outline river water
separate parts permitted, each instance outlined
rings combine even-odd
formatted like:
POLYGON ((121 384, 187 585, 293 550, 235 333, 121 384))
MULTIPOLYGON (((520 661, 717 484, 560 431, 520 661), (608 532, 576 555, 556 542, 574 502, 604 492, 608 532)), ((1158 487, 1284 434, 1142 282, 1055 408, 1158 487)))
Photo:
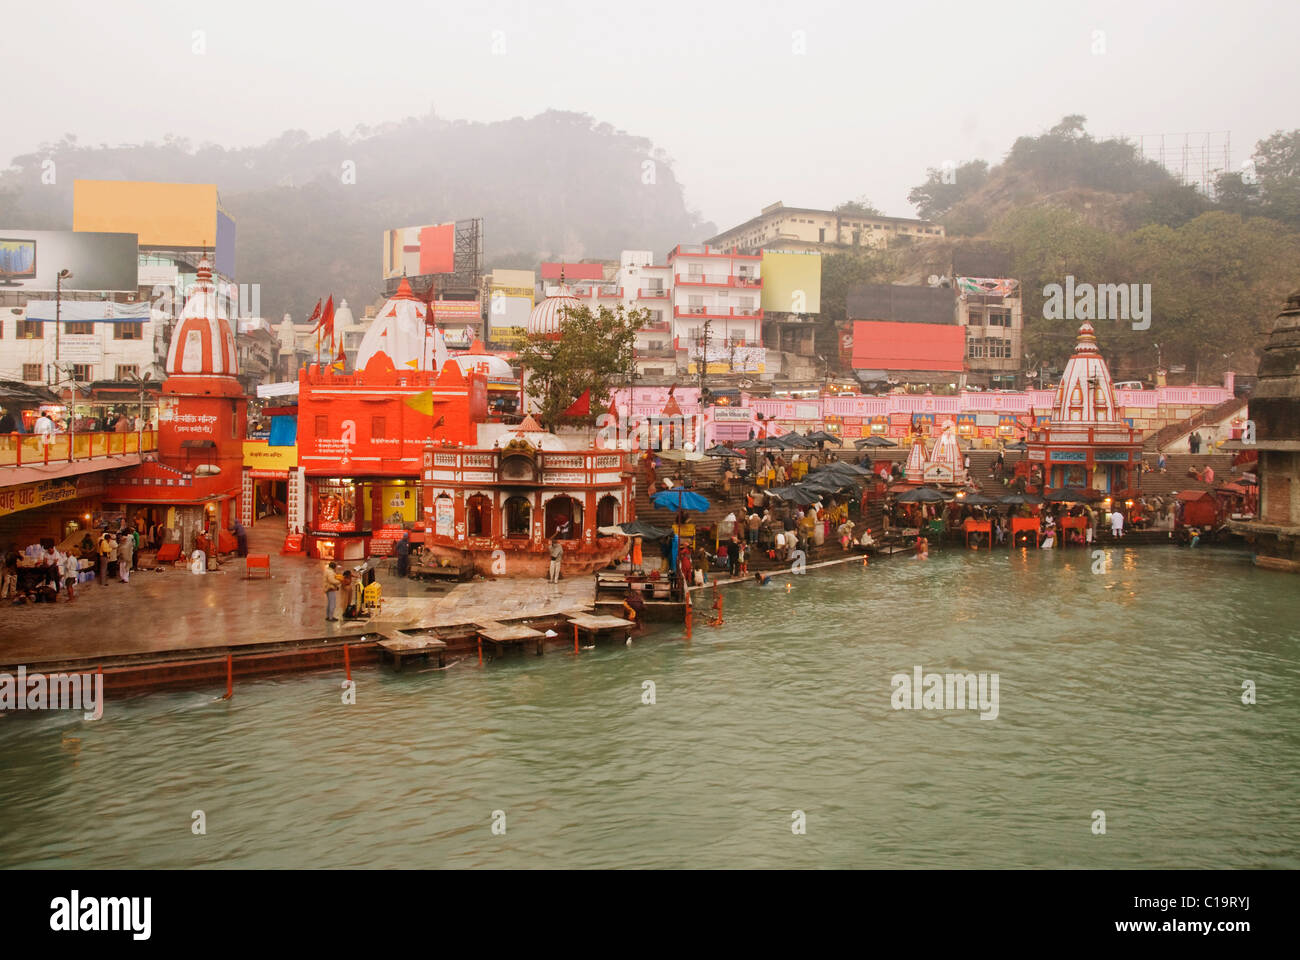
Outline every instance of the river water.
POLYGON ((1086 551, 946 552, 814 571, 767 588, 730 587, 723 628, 698 627, 690 643, 675 628, 590 651, 508 657, 479 669, 472 657, 444 670, 359 668, 355 706, 341 703, 340 675, 316 674, 240 684, 230 702, 214 701, 217 691, 162 693, 109 702, 102 720, 89 722, 66 712, 0 717, 0 867, 1300 867, 1300 579, 1253 569, 1243 553, 1158 547, 1108 551, 1108 567, 1096 573, 1086 551), (890 678, 924 671, 998 674, 997 719, 969 710, 894 710, 890 678), (1255 683, 1257 704, 1242 704, 1244 680, 1255 683), (202 811, 207 833, 194 833, 195 811, 202 811), (799 810, 807 832, 793 832, 799 810))

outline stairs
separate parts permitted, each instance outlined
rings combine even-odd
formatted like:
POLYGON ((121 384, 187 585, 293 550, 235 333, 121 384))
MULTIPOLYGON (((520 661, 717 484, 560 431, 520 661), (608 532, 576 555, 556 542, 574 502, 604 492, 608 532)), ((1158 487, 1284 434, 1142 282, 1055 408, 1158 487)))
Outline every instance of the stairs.
POLYGON ((1153 453, 1166 448, 1184 438, 1199 427, 1207 423, 1216 423, 1247 407, 1247 401, 1238 397, 1233 397, 1209 409, 1203 411, 1185 420, 1170 424, 1149 436, 1143 441, 1144 449, 1153 453))

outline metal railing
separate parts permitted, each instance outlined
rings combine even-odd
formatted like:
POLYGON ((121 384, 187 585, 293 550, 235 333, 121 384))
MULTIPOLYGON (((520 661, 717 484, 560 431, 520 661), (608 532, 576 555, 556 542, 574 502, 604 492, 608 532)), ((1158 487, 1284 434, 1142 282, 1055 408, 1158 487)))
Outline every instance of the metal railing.
POLYGON ((40 434, 0 433, 0 467, 16 467, 81 461, 153 451, 157 449, 157 433, 151 429, 146 431, 40 434))

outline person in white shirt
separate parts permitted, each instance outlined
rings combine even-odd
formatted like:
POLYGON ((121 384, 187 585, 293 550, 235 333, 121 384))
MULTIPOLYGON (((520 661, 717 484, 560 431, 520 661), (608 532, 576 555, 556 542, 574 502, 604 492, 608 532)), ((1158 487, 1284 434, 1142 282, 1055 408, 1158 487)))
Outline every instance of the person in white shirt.
POLYGON ((69 601, 75 600, 75 587, 80 570, 80 564, 77 556, 70 552, 64 556, 61 570, 69 601))
POLYGON ((33 426, 33 434, 42 435, 42 442, 47 444, 52 441, 55 430, 55 426, 53 421, 47 414, 43 413, 38 417, 33 426))
POLYGON ((1119 539, 1123 536, 1124 516, 1119 510, 1115 510, 1111 515, 1112 536, 1119 539))

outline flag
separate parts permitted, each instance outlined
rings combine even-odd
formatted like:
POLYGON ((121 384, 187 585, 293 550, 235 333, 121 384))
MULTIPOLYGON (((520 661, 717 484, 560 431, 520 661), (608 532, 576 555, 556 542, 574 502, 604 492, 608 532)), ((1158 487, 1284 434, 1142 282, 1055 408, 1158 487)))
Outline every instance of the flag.
POLYGON ((582 417, 590 416, 590 388, 588 388, 563 412, 563 416, 582 417))
POLYGON ((432 415, 433 411, 433 396, 431 390, 426 390, 405 399, 405 404, 420 413, 427 415, 432 415))
POLYGON ((323 331, 323 335, 329 335, 332 340, 333 334, 334 312, 332 293, 327 300, 316 329, 323 331))
POLYGON ((414 369, 418 369, 419 362, 419 358, 414 358, 410 360, 405 362, 405 365, 414 369))
POLYGON ((310 324, 319 320, 322 309, 322 301, 318 299, 318 301, 314 309, 306 322, 310 324))
POLYGON ((345 369, 346 363, 346 355, 342 343, 340 342, 338 354, 333 364, 333 368, 341 372, 345 369))

